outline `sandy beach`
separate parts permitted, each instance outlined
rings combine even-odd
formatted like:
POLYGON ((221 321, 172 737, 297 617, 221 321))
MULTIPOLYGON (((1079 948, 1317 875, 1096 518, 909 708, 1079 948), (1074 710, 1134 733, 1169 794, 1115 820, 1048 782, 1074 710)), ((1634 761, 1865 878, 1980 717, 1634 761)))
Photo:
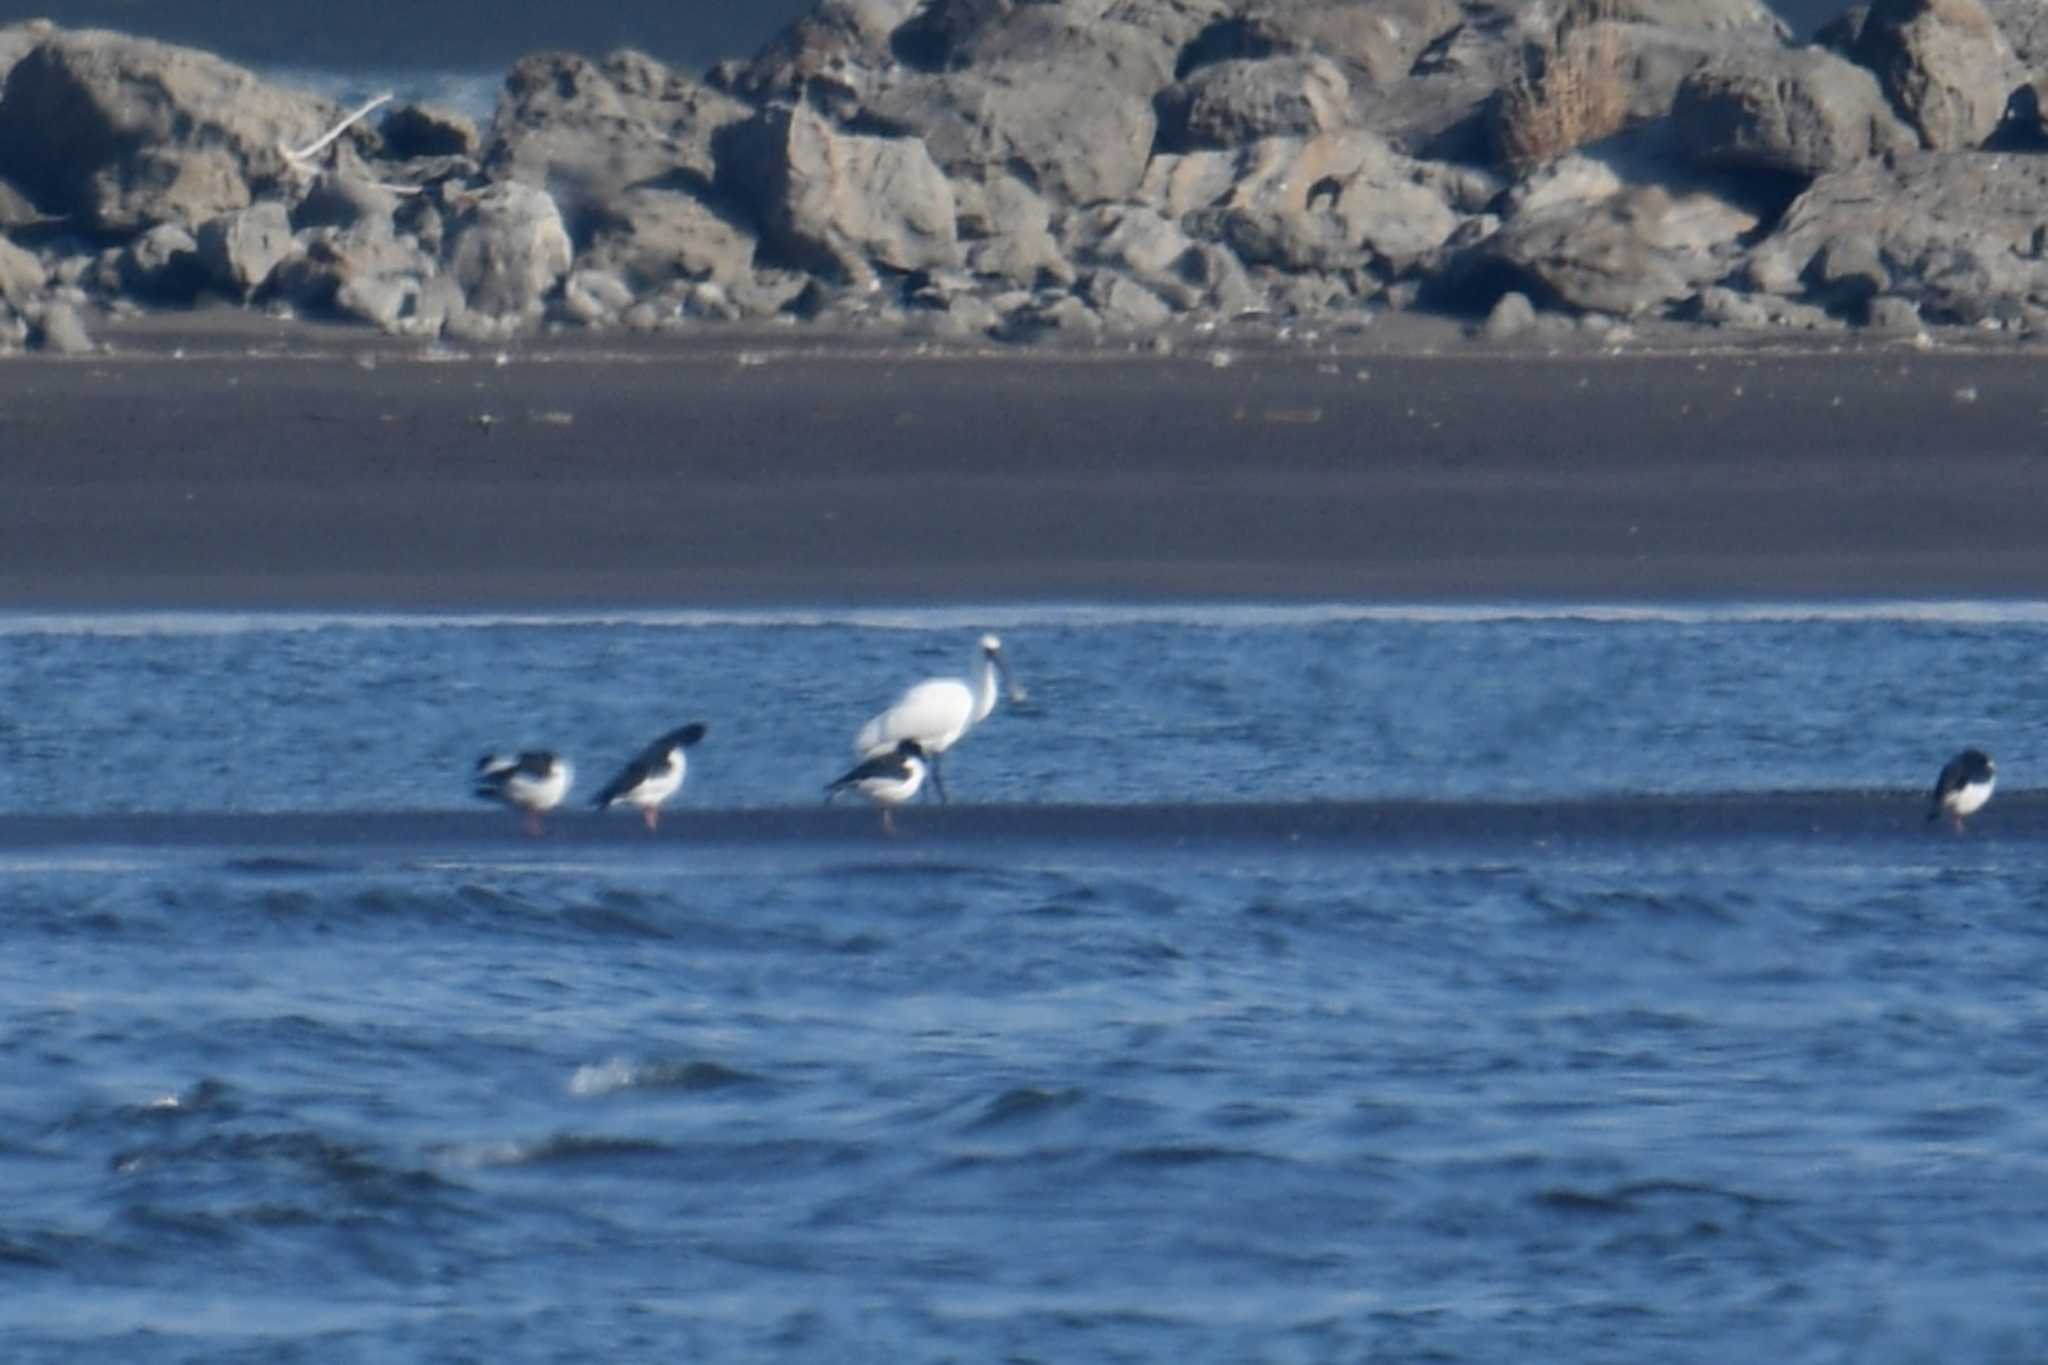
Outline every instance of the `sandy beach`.
POLYGON ((1392 352, 1352 340, 1256 348, 1207 338, 1156 351, 951 350, 778 331, 647 342, 610 336, 538 340, 505 350, 438 348, 238 316, 137 329, 102 358, 10 358, 0 370, 0 606, 17 609, 156 607, 700 607, 798 603, 1146 599, 1432 600, 2048 595, 2048 540, 2039 531, 2047 408, 2035 355, 1890 347, 1833 352, 1501 353, 1463 342, 1392 352))

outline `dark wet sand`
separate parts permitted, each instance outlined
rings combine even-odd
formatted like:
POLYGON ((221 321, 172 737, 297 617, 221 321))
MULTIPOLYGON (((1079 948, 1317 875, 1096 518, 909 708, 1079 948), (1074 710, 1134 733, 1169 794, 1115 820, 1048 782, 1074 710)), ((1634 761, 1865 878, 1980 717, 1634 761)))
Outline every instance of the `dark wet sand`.
POLYGON ((1236 349, 1222 366, 1207 342, 1175 354, 1006 352, 930 354, 810 340, 796 331, 667 344, 579 338, 428 361, 418 345, 244 322, 235 330, 126 338, 121 358, 0 361, 0 606, 16 608, 197 607, 481 608, 1227 598, 1317 600, 2048 595, 2048 366, 2038 356, 1877 350, 1843 354, 1499 355, 1457 342, 1435 355, 1236 349))
POLYGON ((981 846, 1046 842, 1119 848, 1163 845, 1197 850, 1245 844, 1325 849, 1450 842, 1508 844, 1534 853, 1594 845, 1753 839, 1906 841, 1944 854, 1975 846, 2048 840, 2048 791, 2003 792, 1958 835, 1925 819, 1927 795, 1916 791, 1803 792, 1502 802, 1369 801, 1247 804, 1025 805, 912 805, 896 812, 897 836, 884 840, 875 810, 854 806, 672 811, 652 836, 636 820, 568 810, 550 816, 542 838, 526 838, 516 815, 500 811, 52 816, 0 815, 0 852, 142 847, 279 860, 251 865, 253 871, 317 871, 324 859, 382 850, 411 856, 454 852, 546 855, 593 849, 678 853, 720 847, 852 844, 914 857, 981 846))

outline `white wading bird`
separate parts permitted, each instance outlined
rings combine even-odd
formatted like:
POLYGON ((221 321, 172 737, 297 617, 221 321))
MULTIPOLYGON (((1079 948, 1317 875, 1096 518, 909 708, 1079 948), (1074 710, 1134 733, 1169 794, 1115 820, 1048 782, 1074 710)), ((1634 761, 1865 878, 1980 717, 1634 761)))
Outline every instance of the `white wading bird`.
POLYGON ((839 793, 849 788, 881 807, 883 834, 893 834, 893 807, 912 798, 922 785, 928 772, 926 753, 915 738, 903 738, 888 752, 868 758, 825 787, 827 804, 839 793))
POLYGON ((474 794, 481 798, 500 802, 525 813, 525 830, 531 837, 542 834, 540 815, 560 805, 574 779, 571 764, 553 752, 538 749, 511 756, 492 753, 481 758, 476 766, 474 794))
POLYGON ((1984 806, 1992 796, 1996 779, 1995 763, 1983 752, 1971 747, 1957 755, 1942 768, 1933 791, 1927 819, 1932 823, 1944 814, 1948 815, 1957 834, 1963 831, 1965 818, 1984 806))
POLYGON ((939 766, 939 757, 992 712, 998 699, 998 676, 1015 703, 1023 696, 1010 677, 997 636, 987 633, 980 638, 978 656, 971 678, 949 677, 930 678, 910 686, 893 705, 863 725, 853 742, 856 754, 870 758, 890 754, 903 739, 917 739, 928 761, 933 786, 942 803, 947 799, 939 766))
POLYGON ((635 806, 640 810, 647 829, 652 833, 657 827, 660 808, 682 788, 687 770, 686 749, 702 740, 706 732, 704 723, 692 723, 665 734, 646 747, 613 778, 593 799, 593 807, 602 810, 620 804, 635 806))

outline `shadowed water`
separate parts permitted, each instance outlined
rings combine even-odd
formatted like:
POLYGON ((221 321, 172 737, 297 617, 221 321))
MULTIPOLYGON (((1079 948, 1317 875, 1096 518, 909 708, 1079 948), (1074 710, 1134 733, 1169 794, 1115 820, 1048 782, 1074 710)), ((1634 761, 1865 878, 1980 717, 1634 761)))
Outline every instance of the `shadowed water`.
POLYGON ((655 623, 16 622, 6 632, 0 859, 0 1339, 24 1361, 759 1360, 1666 1361, 2025 1359, 2048 1318, 2042 1054, 2048 1035, 2041 801, 2002 795, 1962 839, 1923 826, 1916 792, 1956 743, 1982 742, 2021 785, 2041 738, 2016 685, 2045 625, 2018 609, 1921 615, 1330 615, 998 618, 1035 710, 998 716, 955 752, 957 805, 883 842, 864 813, 817 814, 813 793, 870 703, 931 665, 958 664, 981 620, 655 623), (712 722, 672 832, 583 817, 534 842, 464 797, 475 747, 550 739, 593 752, 695 716, 712 722), (1224 797, 1247 805, 1214 825, 1187 803, 1224 797), (1980 686, 1929 688, 1949 668, 1980 686))

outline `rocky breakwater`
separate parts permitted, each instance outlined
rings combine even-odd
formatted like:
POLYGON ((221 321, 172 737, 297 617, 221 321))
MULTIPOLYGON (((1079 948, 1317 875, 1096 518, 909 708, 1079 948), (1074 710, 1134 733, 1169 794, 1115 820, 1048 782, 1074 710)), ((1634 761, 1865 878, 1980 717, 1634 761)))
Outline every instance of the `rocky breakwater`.
POLYGON ((1082 338, 1228 326, 1355 327, 1402 309, 1453 313, 1491 337, 1614 329, 1643 318, 1747 329, 1978 327, 2030 334, 2048 325, 2048 22, 2031 0, 1870 0, 1798 45, 1759 0, 826 0, 757 53, 693 77, 642 54, 534 54, 513 66, 489 126, 420 105, 344 110, 197 51, 35 22, 0 30, 0 342, 89 350, 96 318, 217 296, 272 310, 359 320, 394 334, 492 339, 560 326, 649 330, 779 316, 927 335, 1082 338))

